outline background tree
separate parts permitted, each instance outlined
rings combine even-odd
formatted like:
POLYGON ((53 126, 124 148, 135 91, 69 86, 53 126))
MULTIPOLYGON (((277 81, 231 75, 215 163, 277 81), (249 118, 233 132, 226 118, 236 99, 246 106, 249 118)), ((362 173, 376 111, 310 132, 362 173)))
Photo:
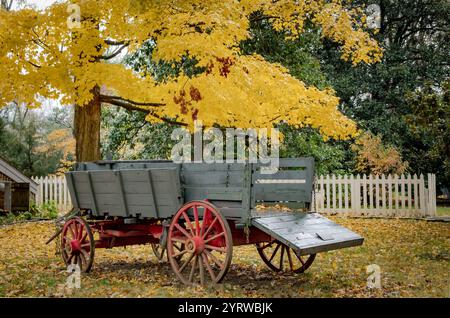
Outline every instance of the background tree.
MULTIPOLYGON (((409 163, 408 171, 416 173, 438 172, 437 177, 440 186, 450 187, 448 171, 440 164, 448 158, 444 151, 439 151, 438 159, 433 149, 435 142, 430 140, 432 137, 416 131, 410 127, 410 115, 418 114, 408 97, 424 90, 427 83, 431 83, 436 93, 444 91, 444 83, 449 78, 450 34, 449 22, 450 6, 449 1, 439 0, 426 1, 420 0, 394 1, 382 0, 375 1, 359 0, 352 3, 357 6, 378 4, 381 10, 379 31, 375 36, 384 51, 382 62, 372 65, 362 64, 355 67, 349 67, 349 63, 340 58, 339 48, 329 41, 325 41, 323 50, 318 51, 322 69, 341 100, 340 110, 359 124, 361 128, 381 137, 383 143, 394 146, 399 151, 402 158, 409 163)), ((435 120, 445 121, 445 112, 438 112, 427 117, 435 118, 424 125, 433 130, 435 120)))
POLYGON ((101 1, 85 0, 80 3, 80 28, 68 28, 66 12, 70 1, 54 4, 43 12, 28 9, 8 12, 0 10, 0 73, 9 75, 0 85, 0 105, 15 100, 33 107, 39 106, 41 97, 60 99, 62 103, 75 105, 74 125, 77 161, 100 159, 100 109, 102 103, 145 112, 148 120, 180 123, 191 127, 194 119, 201 119, 206 126, 268 127, 282 119, 291 124, 306 124, 318 129, 321 134, 341 138, 356 134, 356 125, 337 110, 338 99, 332 90, 306 86, 303 82, 291 76, 287 69, 256 54, 244 55, 238 43, 249 38, 249 15, 260 10, 277 31, 285 30, 287 38, 295 39, 305 31, 305 25, 312 24, 320 29, 320 36, 339 44, 342 58, 355 64, 375 62, 380 59, 381 52, 377 44, 364 30, 364 21, 362 12, 339 1, 303 1, 296 3, 287 0, 274 2, 252 0, 238 1, 141 1, 133 0, 101 1), (125 51, 133 52, 149 39, 157 44, 151 58, 157 61, 182 62, 185 56, 194 57, 199 68, 206 68, 205 72, 195 76, 184 73, 160 84, 151 77, 136 73, 114 60, 125 51), (248 107, 243 113, 242 104, 248 107))
POLYGON ((74 142, 69 129, 64 126, 64 122, 70 121, 70 113, 63 114, 62 110, 55 109, 46 114, 35 110, 30 110, 23 106, 19 106, 14 103, 0 110, 0 156, 4 158, 28 176, 45 176, 56 172, 61 169, 69 167, 69 162, 74 160, 74 142), (54 121, 58 117, 61 121, 54 121))

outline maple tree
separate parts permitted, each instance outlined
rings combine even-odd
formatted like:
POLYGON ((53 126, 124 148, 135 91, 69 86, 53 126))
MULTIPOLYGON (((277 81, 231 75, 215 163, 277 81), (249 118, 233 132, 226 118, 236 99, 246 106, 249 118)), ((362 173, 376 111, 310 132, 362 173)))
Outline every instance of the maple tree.
POLYGON ((100 111, 102 103, 145 112, 149 121, 163 121, 185 125, 192 128, 194 120, 201 119, 205 127, 213 126, 251 128, 266 127, 281 121, 297 126, 312 126, 328 137, 343 138, 356 135, 356 124, 338 111, 339 100, 332 89, 320 89, 307 85, 290 75, 287 69, 276 63, 270 63, 258 54, 245 55, 240 51, 239 43, 251 37, 248 30, 251 14, 258 11, 276 30, 285 32, 287 39, 294 39, 307 30, 306 24, 312 24, 321 30, 321 36, 340 44, 341 58, 354 64, 378 62, 381 56, 381 49, 365 30, 365 18, 361 9, 347 7, 342 0, 294 1, 282 0, 274 2, 255 0, 189 1, 86 0, 75 2, 79 7, 81 16, 79 28, 69 28, 67 8, 71 1, 59 2, 42 11, 27 9, 12 11, 0 10, 0 73, 4 75, 0 85, 0 107, 13 100, 31 107, 39 107, 43 97, 57 99, 63 104, 75 105, 74 131, 76 140, 77 161, 100 160, 100 111), (203 68, 204 72, 192 76, 183 72, 162 82, 134 71, 114 59, 123 53, 135 51, 148 41, 156 43, 152 59, 179 63, 188 57, 195 57, 197 67, 203 68))

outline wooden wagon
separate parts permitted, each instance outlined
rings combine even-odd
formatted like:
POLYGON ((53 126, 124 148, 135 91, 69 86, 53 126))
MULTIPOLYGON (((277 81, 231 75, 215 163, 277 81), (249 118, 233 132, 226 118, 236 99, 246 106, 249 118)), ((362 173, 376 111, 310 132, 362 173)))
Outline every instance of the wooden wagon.
POLYGON ((78 264, 83 272, 90 271, 96 248, 108 248, 138 244, 150 244, 160 260, 166 255, 175 274, 185 284, 204 284, 220 282, 228 272, 232 257, 233 246, 254 244, 263 261, 274 271, 285 271, 302 272, 311 266, 317 253, 362 244, 362 237, 318 214, 299 210, 309 211, 312 199, 314 172, 314 160, 309 158, 281 159, 277 173, 267 174, 263 164, 249 163, 174 163, 170 161, 104 161, 92 163, 78 163, 75 171, 65 174, 74 207, 74 215, 67 219, 61 229, 60 241, 62 258, 66 264, 78 264), (279 206, 296 208, 288 212, 279 206))

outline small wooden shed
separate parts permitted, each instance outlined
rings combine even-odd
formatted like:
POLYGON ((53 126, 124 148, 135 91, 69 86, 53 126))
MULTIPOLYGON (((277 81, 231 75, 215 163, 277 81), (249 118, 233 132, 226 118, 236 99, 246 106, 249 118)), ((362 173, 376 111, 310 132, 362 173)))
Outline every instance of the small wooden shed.
POLYGON ((35 200, 38 190, 38 184, 7 162, 4 158, 0 157, 0 211, 9 211, 13 212, 28 211, 29 209, 30 199, 35 200))

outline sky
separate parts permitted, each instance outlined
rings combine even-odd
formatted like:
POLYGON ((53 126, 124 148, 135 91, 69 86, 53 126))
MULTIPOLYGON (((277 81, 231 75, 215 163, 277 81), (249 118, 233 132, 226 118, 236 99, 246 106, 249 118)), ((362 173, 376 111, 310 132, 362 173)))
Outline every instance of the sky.
MULTIPOLYGON (((43 9, 52 4, 58 1, 54 0, 25 0, 25 3, 28 4, 36 6, 39 9, 43 9)), ((18 6, 14 6, 15 10, 17 7, 18 6)))

